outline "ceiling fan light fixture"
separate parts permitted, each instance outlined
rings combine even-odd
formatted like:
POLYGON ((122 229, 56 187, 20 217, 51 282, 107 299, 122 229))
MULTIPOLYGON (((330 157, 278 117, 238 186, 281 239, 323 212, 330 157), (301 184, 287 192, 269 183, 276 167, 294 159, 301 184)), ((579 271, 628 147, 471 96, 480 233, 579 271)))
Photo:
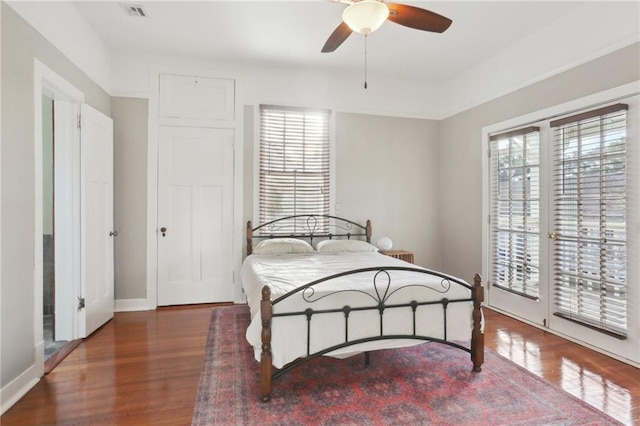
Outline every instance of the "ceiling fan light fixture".
POLYGON ((389 16, 389 9, 385 4, 377 0, 361 0, 352 4, 343 11, 342 19, 352 30, 361 34, 367 35, 379 28, 389 16))

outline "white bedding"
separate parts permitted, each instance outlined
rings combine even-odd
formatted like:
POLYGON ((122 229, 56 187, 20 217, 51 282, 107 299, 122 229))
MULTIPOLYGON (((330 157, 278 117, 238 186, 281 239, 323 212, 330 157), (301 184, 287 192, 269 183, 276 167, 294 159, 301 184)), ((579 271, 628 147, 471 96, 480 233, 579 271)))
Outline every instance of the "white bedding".
MULTIPOLYGON (((373 252, 333 253, 314 253, 301 254, 263 255, 254 254, 247 257, 242 265, 241 278, 251 312, 251 322, 246 334, 247 339, 254 349, 256 359, 260 360, 261 344, 261 329, 260 306, 262 286, 267 285, 271 288, 272 300, 300 286, 320 278, 349 270, 377 266, 395 266, 416 267, 403 261, 373 252)), ((402 271, 389 271, 393 288, 409 284, 424 284, 431 288, 409 287, 399 290, 388 299, 387 304, 432 300, 470 298, 470 290, 453 282, 446 293, 442 278, 402 271)), ((279 368, 296 359, 307 355, 306 338, 307 322, 305 316, 272 318, 272 345, 273 365, 279 368)), ((302 311, 308 307, 318 309, 364 306, 370 306, 376 303, 373 298, 357 292, 341 292, 311 303, 305 301, 298 295, 274 305, 274 313, 296 311, 302 311)), ((344 314, 315 314, 311 322, 311 353, 345 341, 344 314)), ((448 310, 447 339, 465 342, 470 340, 472 325, 472 302, 450 304, 448 310)), ((316 287, 314 299, 326 294, 345 289, 360 289, 375 296, 373 285, 374 271, 362 274, 350 275, 323 283, 316 287)), ((440 304, 419 307, 416 314, 418 327, 417 334, 444 339, 442 308, 440 304)), ((349 340, 378 335, 380 327, 378 311, 351 312, 349 322, 349 340)), ((384 315, 384 334, 412 334, 412 313, 410 307, 394 309, 386 309, 384 315)), ((418 340, 403 339, 369 342, 337 350, 327 355, 342 357, 368 350, 406 346, 422 343, 418 340)), ((387 282, 386 276, 380 273, 375 283, 383 295, 387 282)))

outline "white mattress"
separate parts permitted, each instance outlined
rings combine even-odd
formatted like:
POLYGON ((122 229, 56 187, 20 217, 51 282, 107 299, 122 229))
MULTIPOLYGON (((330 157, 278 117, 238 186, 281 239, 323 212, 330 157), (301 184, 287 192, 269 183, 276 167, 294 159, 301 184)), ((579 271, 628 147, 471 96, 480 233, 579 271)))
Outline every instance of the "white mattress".
MULTIPOLYGON (((368 252, 322 253, 271 255, 250 255, 244 261, 241 272, 241 278, 251 312, 251 322, 246 334, 247 339, 254 349, 256 359, 260 360, 261 344, 261 329, 260 306, 262 287, 267 284, 271 289, 272 300, 300 286, 320 278, 349 270, 377 266, 397 266, 414 267, 416 266, 378 253, 368 252)), ((353 307, 374 305, 376 294, 373 287, 374 272, 350 275, 315 286, 314 303, 303 300, 300 294, 274 305, 274 313, 296 311, 302 311, 309 307, 313 309, 340 308, 346 305, 353 307), (340 290, 362 290, 373 296, 369 296, 360 292, 346 291, 322 297, 340 290)), ((388 271, 391 275, 391 290, 410 284, 425 284, 429 289, 417 286, 404 288, 390 295, 387 304, 434 300, 470 298, 470 290, 453 282, 448 287, 441 278, 403 271, 388 271)), ((272 323, 272 343, 273 365, 279 368, 296 359, 307 355, 306 338, 307 322, 305 316, 273 318, 272 323)), ((344 314, 315 314, 311 322, 311 341, 310 354, 345 341, 344 314)), ((447 339, 465 342, 470 340, 472 325, 472 302, 450 304, 448 310, 447 339)), ((418 326, 417 334, 444 339, 442 305, 420 306, 416 314, 418 326)), ((379 335, 380 329, 379 315, 377 311, 351 312, 349 322, 349 340, 379 335)), ((386 309, 384 315, 384 334, 412 334, 412 313, 410 307, 394 309, 386 309)), ((327 355, 343 357, 368 350, 407 346, 422 343, 418 340, 403 339, 369 342, 337 350, 327 355)), ((380 295, 385 294, 388 279, 385 274, 379 274, 376 283, 380 295)))

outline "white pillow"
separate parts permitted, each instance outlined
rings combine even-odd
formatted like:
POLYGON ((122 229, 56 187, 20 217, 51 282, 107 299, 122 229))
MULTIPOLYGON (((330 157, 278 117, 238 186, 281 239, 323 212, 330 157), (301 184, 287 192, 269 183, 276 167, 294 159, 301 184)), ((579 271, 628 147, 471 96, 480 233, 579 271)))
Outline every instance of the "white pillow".
POLYGON ((275 238, 261 241, 256 245, 253 251, 254 254, 282 254, 305 253, 309 253, 314 251, 313 247, 310 244, 303 240, 292 238, 275 238))
POLYGON ((353 252, 377 252, 378 248, 364 241, 356 240, 324 240, 316 243, 316 250, 319 252, 330 253, 353 252))

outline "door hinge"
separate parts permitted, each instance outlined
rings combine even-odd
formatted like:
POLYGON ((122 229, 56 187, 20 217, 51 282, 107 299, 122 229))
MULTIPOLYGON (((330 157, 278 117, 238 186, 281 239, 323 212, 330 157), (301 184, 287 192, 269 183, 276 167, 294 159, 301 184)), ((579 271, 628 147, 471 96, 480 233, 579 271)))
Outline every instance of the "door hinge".
POLYGON ((77 128, 81 129, 81 116, 79 113, 77 116, 77 128))
POLYGON ((487 223, 490 224, 491 224, 491 215, 487 215, 487 223))
POLYGON ((85 308, 85 298, 79 297, 78 298, 78 311, 79 311, 85 308))

